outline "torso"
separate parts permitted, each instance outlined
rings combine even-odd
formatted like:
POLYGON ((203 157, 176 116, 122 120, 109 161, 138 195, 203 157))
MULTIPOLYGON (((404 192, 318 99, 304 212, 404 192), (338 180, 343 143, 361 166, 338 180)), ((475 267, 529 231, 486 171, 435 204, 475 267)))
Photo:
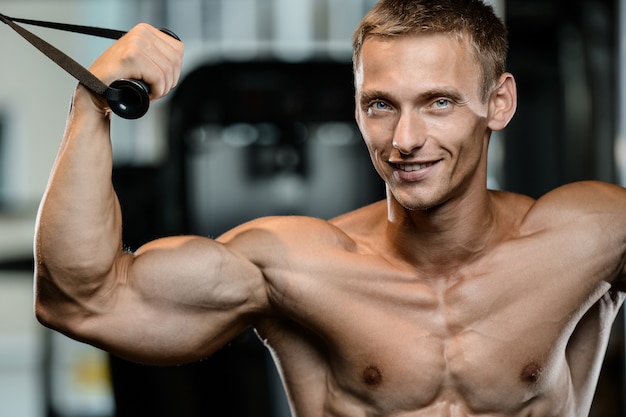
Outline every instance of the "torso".
MULTIPOLYGON (((317 220, 295 219, 299 231, 283 236, 284 264, 263 265, 276 316, 259 324, 258 331, 276 353, 297 417, 335 416, 339 417, 392 416, 404 417, 527 416, 584 416, 588 411, 611 325, 624 296, 609 285, 619 272, 623 250, 598 243, 608 240, 600 224, 588 225, 592 218, 566 222, 555 227, 532 224, 533 215, 507 226, 511 230, 489 253, 439 276, 429 276, 396 259, 380 247, 385 208, 382 202, 327 224, 317 220)), ((519 201, 523 208, 534 209, 525 199, 519 201)))

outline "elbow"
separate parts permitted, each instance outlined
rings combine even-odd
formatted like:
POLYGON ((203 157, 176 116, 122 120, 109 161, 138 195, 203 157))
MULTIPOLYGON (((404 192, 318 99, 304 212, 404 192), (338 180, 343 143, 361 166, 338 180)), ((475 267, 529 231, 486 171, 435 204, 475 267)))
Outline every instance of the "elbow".
POLYGON ((83 296, 97 290, 102 282, 114 271, 121 259, 125 258, 121 242, 103 245, 102 239, 93 238, 88 240, 97 244, 80 244, 62 245, 49 238, 44 238, 45 232, 39 229, 36 236, 34 248, 35 260, 35 278, 38 286, 55 286, 74 296, 78 295, 83 296))
POLYGON ((36 319, 39 323, 45 327, 49 328, 54 329, 55 327, 52 317, 53 317, 50 313, 50 309, 48 309, 46 303, 36 296, 34 306, 34 314, 36 319))
POLYGON ((56 285, 44 275, 40 274, 35 274, 34 299, 34 315, 36 319, 41 325, 45 327, 63 334, 73 339, 81 341, 85 343, 91 343, 89 332, 85 326, 92 314, 89 313, 87 303, 83 300, 78 299, 63 290, 56 285))
POLYGON ((59 330, 63 320, 59 320, 59 317, 63 316, 62 310, 66 308, 67 302, 67 297, 55 286, 47 273, 43 273, 44 269, 40 265, 35 267, 34 286, 34 314, 37 321, 44 326, 52 329, 59 330))
POLYGON ((49 303, 50 299, 50 280, 48 276, 47 269, 37 258, 34 267, 34 284, 33 289, 34 303, 33 307, 35 317, 38 322, 46 327, 50 327, 49 303))
POLYGON ((34 316, 39 323, 46 327, 75 337, 81 322, 84 318, 89 316, 89 300, 94 294, 94 284, 80 285, 75 281, 63 280, 68 276, 59 272, 51 273, 44 265, 36 265, 34 280, 34 316))
POLYGON ((57 308, 58 304, 81 304, 86 302, 97 294, 128 263, 124 261, 130 258, 120 252, 119 256, 102 257, 93 255, 97 251, 91 251, 92 255, 88 256, 78 253, 59 253, 49 249, 44 251, 39 244, 35 251, 34 279, 35 289, 35 303, 36 311, 41 310, 45 311, 49 308, 57 308))
POLYGON ((100 258, 96 256, 81 256, 77 254, 59 256, 57 253, 47 254, 42 251, 36 254, 35 275, 36 281, 43 284, 47 282, 52 283, 58 286, 66 286, 73 289, 89 287, 94 283, 101 281, 104 277, 108 276, 115 266, 116 258, 100 258))

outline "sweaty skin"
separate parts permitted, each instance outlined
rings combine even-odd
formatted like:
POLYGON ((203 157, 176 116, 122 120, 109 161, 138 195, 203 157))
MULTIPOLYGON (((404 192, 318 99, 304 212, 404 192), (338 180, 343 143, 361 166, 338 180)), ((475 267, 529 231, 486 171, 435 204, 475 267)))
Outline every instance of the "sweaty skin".
MULTIPOLYGON (((129 359, 145 363, 172 364, 196 360, 214 352, 247 327, 253 326, 275 357, 296 417, 580 417, 588 414, 612 323, 624 299, 624 256, 626 252, 626 192, 621 187, 593 182, 566 185, 535 201, 525 196, 486 190, 487 147, 491 131, 505 128, 516 107, 515 81, 510 74, 503 74, 486 102, 480 99, 480 70, 462 39, 439 34, 366 41, 356 75, 356 117, 376 169, 387 185, 387 199, 329 221, 295 216, 262 218, 233 229, 216 240, 193 236, 170 237, 150 242, 133 254, 122 252, 120 208, 110 183, 111 155, 107 118, 100 102, 79 86, 64 139, 40 212, 37 231, 36 312, 43 324, 129 359)), ((91 67, 102 79, 131 78, 161 80, 153 98, 166 94, 178 79, 177 69, 183 46, 141 25, 91 67)))

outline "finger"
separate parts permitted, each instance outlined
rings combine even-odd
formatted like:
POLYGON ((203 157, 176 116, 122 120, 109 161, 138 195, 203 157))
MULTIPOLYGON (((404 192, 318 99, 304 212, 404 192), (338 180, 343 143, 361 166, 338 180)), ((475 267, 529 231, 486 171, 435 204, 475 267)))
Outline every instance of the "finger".
POLYGON ((177 82, 180 75, 180 69, 184 47, 180 42, 147 24, 140 24, 132 29, 98 58, 92 67, 92 72, 108 85, 119 78, 128 78, 141 80, 150 85, 151 93, 151 99, 156 99, 168 93, 177 82))
POLYGON ((155 46, 160 50, 161 54, 158 56, 164 60, 158 63, 164 70, 165 88, 166 92, 171 90, 178 84, 181 75, 184 50, 184 43, 161 31, 156 35, 161 38, 162 42, 155 43, 155 46))
POLYGON ((152 93, 151 98, 158 98, 166 94, 177 85, 180 77, 184 47, 182 43, 152 26, 141 24, 128 33, 130 44, 126 52, 126 58, 129 62, 129 66, 136 68, 137 73, 136 77, 140 77, 151 86, 152 93))

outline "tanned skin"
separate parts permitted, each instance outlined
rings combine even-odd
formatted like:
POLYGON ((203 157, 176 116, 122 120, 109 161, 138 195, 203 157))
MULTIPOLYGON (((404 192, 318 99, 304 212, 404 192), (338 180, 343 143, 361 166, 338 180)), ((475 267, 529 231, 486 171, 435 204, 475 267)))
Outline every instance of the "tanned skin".
MULTIPOLYGON (((486 189, 487 151, 491 131, 503 130, 516 112, 516 85, 512 74, 503 73, 486 101, 481 98, 480 69, 464 40, 444 33, 366 39, 356 70, 356 118, 375 167, 387 186, 387 199, 329 221, 295 216, 262 218, 243 225, 214 240, 196 236, 169 237, 148 243, 132 254, 122 250, 120 209, 111 181, 112 162, 107 105, 80 86, 75 93, 64 138, 40 209, 36 238, 36 311, 38 319, 49 327, 133 361, 166 365, 194 361, 211 354, 245 329, 253 326, 277 359, 294 415, 300 417, 529 417, 578 417, 588 415, 612 323, 624 299, 624 256, 626 252, 626 193, 621 187, 594 182, 575 183, 556 189, 540 199, 486 189)), ((151 26, 139 25, 96 60, 91 70, 107 84, 118 78, 141 78, 151 85, 156 100, 177 85, 184 46, 151 26)))

